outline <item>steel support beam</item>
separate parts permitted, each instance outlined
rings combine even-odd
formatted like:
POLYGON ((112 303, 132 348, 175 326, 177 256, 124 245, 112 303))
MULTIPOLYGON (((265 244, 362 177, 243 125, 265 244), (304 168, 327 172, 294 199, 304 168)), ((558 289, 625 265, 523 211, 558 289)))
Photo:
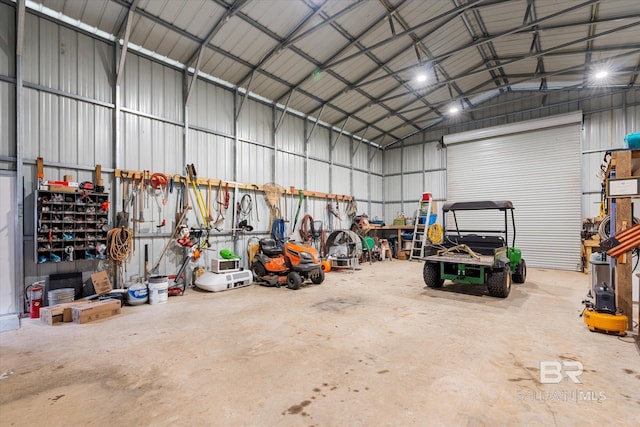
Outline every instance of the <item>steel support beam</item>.
POLYGON ((628 84, 630 87, 636 84, 640 70, 640 60, 636 65, 630 77, 629 84, 628 84))
MULTIPOLYGON (((595 33, 596 25, 595 21, 597 20, 598 12, 598 4, 591 6, 590 17, 590 23, 587 34, 591 36, 595 33)), ((585 64, 591 63, 592 54, 591 50, 593 47, 593 40, 589 40, 586 44, 585 49, 585 64)), ((583 84, 586 85, 589 79, 588 73, 585 73, 583 77, 583 84)))
MULTIPOLYGON (((124 34, 122 50, 121 50, 118 63, 116 77, 116 86, 120 85, 122 81, 122 77, 124 74, 124 70, 126 57, 131 30, 132 22, 135 11, 139 0, 135 0, 130 6, 127 14, 126 23, 124 34)), ((118 40, 116 40, 116 44, 118 44, 118 40)))
MULTIPOLYGON (((542 56, 549 52, 555 51, 571 45, 581 43, 590 39, 595 39, 601 37, 636 26, 640 25, 640 20, 629 24, 597 34, 592 36, 569 42, 553 47, 541 52, 537 52, 524 55, 520 58, 498 66, 493 66, 486 69, 478 69, 461 73, 449 80, 438 85, 434 86, 433 90, 441 88, 450 82, 482 73, 492 69, 496 69, 504 65, 507 65, 527 59, 542 56)), ((467 91, 466 94, 468 96, 472 95, 475 90, 486 85, 487 81, 467 91)), ((636 53, 636 51, 630 51, 607 59, 611 59, 636 53)), ((568 73, 567 69, 560 72, 547 73, 547 76, 568 73)), ((401 111, 415 101, 412 102, 398 108, 398 111, 401 111)), ((509 83, 512 87, 523 81, 509 83)), ((453 97, 453 101, 459 100, 461 97, 453 97)), ((534 76, 535 80, 541 76, 534 76)), ((395 128, 390 130, 391 132, 399 128, 395 128)), ((436 106, 444 104, 439 102, 436 106)), ((532 79, 526 79, 527 82, 532 79)), ((359 129, 353 132, 359 132, 359 129)), ((584 68, 584 65, 579 66, 584 68)), ((575 67, 571 67, 573 70, 575 67)))
POLYGON ((188 107, 191 98, 192 92, 195 86, 200 68, 205 47, 209 44, 214 37, 220 30, 224 24, 250 0, 236 0, 227 10, 223 16, 218 20, 195 52, 194 52, 190 58, 185 64, 187 67, 195 61, 194 70, 190 84, 188 86, 185 99, 185 103, 188 107))
MULTIPOLYGON (((322 115, 325 109, 326 105, 325 103, 322 108, 315 121, 310 131, 307 136, 305 143, 308 143, 322 115)), ((305 122, 306 124, 306 119, 305 122)))
MULTIPOLYGON (((262 24, 241 13, 237 15, 254 27, 275 40, 279 42, 279 44, 283 42, 278 35, 262 24)), ((289 49, 309 62, 318 68, 321 64, 305 52, 295 47, 290 47, 289 49)), ((351 85, 349 81, 339 74, 329 70, 328 73, 337 80, 348 86, 351 85)), ((369 99, 374 103, 377 103, 376 99, 365 90, 357 89, 358 92, 363 96, 369 99)), ((323 99, 317 99, 318 103, 321 104, 328 103, 334 110, 342 112, 339 108, 330 104, 330 102, 323 99)), ((394 111, 386 105, 379 104, 382 108, 386 109, 389 113, 394 114, 394 111)), ((411 124, 411 121, 405 118, 400 117, 406 124, 411 124)), ((336 27, 335 24, 331 24, 340 31, 344 31, 341 27, 336 27)), ((255 70, 262 72, 265 72, 260 68, 256 66, 255 70)), ((371 59, 378 63, 379 62, 375 57, 371 56, 371 59)), ((356 119, 366 124, 372 124, 357 118, 356 119)), ((316 110, 315 109, 308 114, 313 116, 316 110)), ((288 87, 292 87, 290 83, 283 84, 288 87)), ((318 97, 316 97, 305 94, 315 100, 318 97)), ((381 129, 377 129, 381 132, 385 131, 381 129)))
MULTIPOLYGON (((590 0, 585 2, 557 12, 544 17, 534 22, 511 29, 495 35, 487 37, 466 45, 441 54, 434 57, 429 61, 430 63, 442 61, 452 56, 491 42, 501 38, 533 27, 541 23, 555 18, 583 7, 589 6, 593 4, 598 3, 603 0, 590 0)), ((417 66, 408 66, 376 78, 368 80, 359 84, 358 87, 365 86, 389 77, 393 74, 395 75, 400 74, 415 68, 417 66)), ((565 45, 577 44, 582 41, 586 41, 586 39, 572 42, 565 45)), ((335 64, 330 64, 329 67, 335 66, 335 64)), ((499 67, 495 65, 494 69, 499 67)))
MULTIPOLYGON (((175 26, 142 9, 137 9, 136 13, 198 44, 201 44, 203 40, 196 36, 180 28, 175 26)), ((260 68, 258 72, 286 87, 297 90, 300 94, 321 104, 326 103, 333 109, 346 116, 348 112, 312 94, 292 85, 292 84, 260 68)), ((254 65, 213 45, 210 44, 206 46, 213 51, 243 65, 248 68, 252 69, 254 65)), ((257 23, 241 13, 237 13, 239 17, 255 27, 278 40, 277 36, 265 27, 257 23)), ((123 7, 129 8, 130 4, 126 0, 110 0, 123 7)), ((221 6, 228 7, 228 5, 220 0, 214 0, 221 6)), ((367 124, 364 120, 354 116, 354 120, 367 124)), ((295 52, 305 54, 297 49, 295 52)), ((500 2, 509 0, 495 0, 500 2)), ((384 132, 381 128, 377 130, 384 132)))
POLYGON ((505 2, 510 0, 497 0, 493 1, 477 0, 472 0, 460 7, 450 10, 411 27, 406 30, 375 44, 370 46, 365 49, 338 60, 332 62, 327 64, 327 68, 331 68, 353 59, 361 55, 379 48, 409 34, 435 22, 442 20, 450 21, 451 19, 464 11, 473 7, 487 6, 505 2))
POLYGON ((16 213, 13 224, 14 240, 13 260, 15 267, 15 308, 18 315, 22 314, 25 288, 24 283, 24 169, 23 165, 24 149, 24 69, 23 65, 24 55, 24 36, 26 11, 25 6, 25 0, 17 0, 16 4, 15 23, 16 32, 15 63, 16 78, 15 93, 15 131, 16 139, 15 143, 16 163, 15 193, 13 203, 16 208, 16 213))
MULTIPOLYGON (((277 133, 281 125, 286 114, 291 100, 294 93, 294 89, 292 89, 289 93, 289 95, 282 113, 280 117, 275 125, 274 130, 275 133, 277 133)), ((275 110, 275 103, 274 105, 274 112, 275 110)))
POLYGON ((339 133, 336 137, 333 143, 330 143, 331 149, 332 150, 334 149, 336 145, 340 138, 343 134, 346 126, 351 117, 352 116, 347 116, 339 133))
MULTIPOLYGON (((292 45, 324 27, 332 23, 341 17, 351 12, 360 6, 364 2, 369 0, 356 0, 355 2, 333 15, 326 19, 324 19, 322 23, 316 25, 308 30, 297 36, 292 38, 281 47, 286 48, 292 45)), ((321 5, 324 6, 324 3, 321 5)))

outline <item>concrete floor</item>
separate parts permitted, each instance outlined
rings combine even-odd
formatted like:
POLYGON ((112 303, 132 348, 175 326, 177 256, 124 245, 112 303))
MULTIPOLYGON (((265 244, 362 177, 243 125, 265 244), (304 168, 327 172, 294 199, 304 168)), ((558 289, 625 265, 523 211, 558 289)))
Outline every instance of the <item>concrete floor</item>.
POLYGON ((508 300, 487 297, 483 287, 448 285, 440 291, 424 288, 421 262, 394 261, 363 265, 360 271, 330 272, 324 284, 294 291, 256 286, 216 294, 190 290, 182 297, 171 297, 167 304, 124 307, 122 315, 93 323, 50 326, 26 318, 20 331, 0 333, 0 426, 50 425, 259 426, 554 425, 640 425, 640 356, 632 337, 621 338, 589 332, 579 316, 590 276, 577 273, 530 269, 526 285, 515 285, 508 300), (567 379, 559 384, 540 384, 541 361, 583 363, 580 385, 567 379))

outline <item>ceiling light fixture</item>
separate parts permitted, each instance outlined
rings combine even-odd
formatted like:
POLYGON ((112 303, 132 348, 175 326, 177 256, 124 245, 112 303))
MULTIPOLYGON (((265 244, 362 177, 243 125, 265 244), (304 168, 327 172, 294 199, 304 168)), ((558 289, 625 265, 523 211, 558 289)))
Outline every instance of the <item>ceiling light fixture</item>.
POLYGON ((608 71, 606 70, 600 70, 595 73, 595 78, 599 79, 603 79, 603 78, 607 77, 608 73, 608 71))
POLYGON ((427 79, 427 75, 425 74, 420 74, 416 77, 416 81, 420 83, 425 82, 427 79))
POLYGON ((449 113, 453 115, 458 113, 459 112, 459 108, 455 106, 451 106, 448 111, 449 111, 449 113))

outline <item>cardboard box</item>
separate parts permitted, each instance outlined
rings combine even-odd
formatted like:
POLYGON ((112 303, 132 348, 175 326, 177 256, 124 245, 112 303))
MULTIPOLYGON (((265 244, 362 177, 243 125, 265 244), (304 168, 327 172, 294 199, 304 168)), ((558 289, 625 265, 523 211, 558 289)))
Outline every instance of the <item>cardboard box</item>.
POLYGON ((61 185, 57 185, 49 184, 48 186, 48 190, 52 192, 77 193, 77 188, 68 186, 61 185))
POLYGON ((112 290, 112 286, 108 277, 106 271, 102 271, 91 275, 91 280, 96 294, 101 295, 109 292, 112 290))
POLYGON ((98 301, 92 302, 83 305, 72 307, 72 316, 73 322, 82 324, 117 315, 121 313, 121 301, 114 299, 105 299, 98 301))
POLYGON ((64 181, 67 182, 72 182, 73 180, 73 176, 71 175, 64 175, 63 178, 64 181))
POLYGON ((72 322, 72 308, 81 305, 86 304, 90 301, 84 300, 80 300, 69 303, 62 303, 47 307, 40 307, 40 321, 48 325, 53 325, 59 323, 68 322, 72 322))

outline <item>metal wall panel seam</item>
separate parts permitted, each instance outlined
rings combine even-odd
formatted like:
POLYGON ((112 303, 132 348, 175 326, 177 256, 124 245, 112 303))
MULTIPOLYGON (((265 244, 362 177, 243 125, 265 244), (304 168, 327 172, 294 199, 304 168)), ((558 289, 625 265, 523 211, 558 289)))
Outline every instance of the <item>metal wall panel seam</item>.
POLYGON ((141 117, 174 125, 180 127, 184 127, 186 123, 182 122, 178 122, 170 119, 155 116, 151 114, 145 113, 140 111, 125 107, 121 107, 120 110, 125 113, 141 117))
POLYGON ((95 105, 101 106, 107 108, 114 108, 114 104, 105 102, 75 94, 61 90, 52 88, 34 83, 28 82, 23 82, 23 87, 63 97, 95 105))
POLYGON ((16 79, 12 77, 3 75, 0 75, 0 81, 5 82, 12 84, 14 84, 16 83, 16 79))
MULTIPOLYGON (((436 168, 432 169, 425 169, 424 171, 420 170, 409 170, 404 172, 409 174, 413 173, 417 173, 426 172, 424 173, 432 172, 436 172, 445 171, 448 169, 444 168, 436 168)), ((386 177, 401 176, 402 176, 403 172, 398 172, 400 173, 390 173, 385 175, 386 177)))
MULTIPOLYGON (((200 132, 210 134, 229 139, 234 139, 234 136, 231 134, 229 134, 215 130, 194 125, 190 123, 189 125, 189 129, 196 130, 200 132)), ((262 145, 260 143, 249 140, 246 140, 242 138, 238 138, 241 141, 258 145, 262 145)), ((266 148, 272 148, 268 146, 264 145, 266 148)))

